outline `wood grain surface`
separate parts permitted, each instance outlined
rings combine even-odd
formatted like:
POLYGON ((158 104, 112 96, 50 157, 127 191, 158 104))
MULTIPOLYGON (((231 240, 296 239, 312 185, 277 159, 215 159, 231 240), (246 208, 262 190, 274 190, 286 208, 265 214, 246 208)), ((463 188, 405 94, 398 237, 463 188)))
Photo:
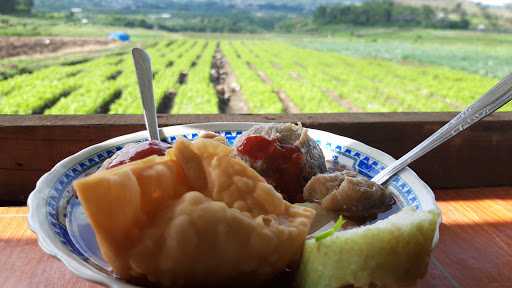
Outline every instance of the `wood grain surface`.
MULTIPOLYGON (((0 116, 0 151, 9 153, 0 153, 0 205, 24 203, 29 193, 34 189, 37 179, 53 167, 56 163, 86 147, 114 137, 145 129, 142 115, 96 115, 92 116, 0 116)), ((512 161, 512 111, 494 114, 418 160, 410 166, 433 188, 459 188, 489 186, 512 186, 512 178, 509 171, 509 165, 512 161)), ((252 115, 159 115, 160 127, 181 124, 207 122, 241 121, 256 122, 302 122, 304 126, 323 130, 355 139, 381 150, 397 158, 403 155, 433 133, 453 117, 455 113, 343 113, 337 114, 252 115)))
MULTIPOLYGON (((436 195, 443 217, 440 234, 440 241, 433 254, 428 275, 416 285, 421 288, 434 287, 495 287, 512 287, 512 187, 488 188, 437 190, 436 195)), ((0 212, 0 286, 5 288, 16 287, 99 287, 98 285, 78 278, 68 271, 62 263, 46 254, 38 247, 35 235, 27 228, 27 215, 28 211, 26 207, 2 207, 0 212)))

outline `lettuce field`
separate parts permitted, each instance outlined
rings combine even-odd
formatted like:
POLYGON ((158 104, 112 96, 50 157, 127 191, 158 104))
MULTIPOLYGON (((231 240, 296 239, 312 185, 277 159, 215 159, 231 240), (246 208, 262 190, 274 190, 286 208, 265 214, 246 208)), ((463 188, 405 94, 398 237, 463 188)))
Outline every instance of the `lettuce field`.
MULTIPOLYGON (((487 75, 462 69, 429 63, 402 63, 388 59, 368 58, 353 51, 345 54, 341 51, 321 51, 279 40, 261 40, 194 38, 163 39, 145 46, 152 59, 154 75, 154 89, 158 112, 176 114, 217 113, 316 113, 341 112, 453 111, 461 110, 496 83, 499 75, 487 75)), ((0 114, 137 114, 142 112, 133 64, 129 50, 96 57, 88 60, 48 66, 32 72, 13 76, 0 82, 0 114)), ((512 110, 512 106, 508 105, 501 110, 512 110)))

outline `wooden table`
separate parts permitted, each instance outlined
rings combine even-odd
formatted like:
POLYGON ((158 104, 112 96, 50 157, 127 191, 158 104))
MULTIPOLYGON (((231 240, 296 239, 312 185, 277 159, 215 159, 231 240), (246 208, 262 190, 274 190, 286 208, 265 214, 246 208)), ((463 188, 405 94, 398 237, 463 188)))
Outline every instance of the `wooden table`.
MULTIPOLYGON (((419 283, 417 287, 512 287, 512 187, 494 188, 437 190, 436 194, 443 217, 440 234, 440 242, 434 252, 427 277, 419 283)), ((27 215, 28 211, 26 207, 2 207, 0 211, 0 287, 99 287, 97 285, 78 278, 68 271, 62 263, 46 254, 38 247, 35 236, 27 227, 27 215)))

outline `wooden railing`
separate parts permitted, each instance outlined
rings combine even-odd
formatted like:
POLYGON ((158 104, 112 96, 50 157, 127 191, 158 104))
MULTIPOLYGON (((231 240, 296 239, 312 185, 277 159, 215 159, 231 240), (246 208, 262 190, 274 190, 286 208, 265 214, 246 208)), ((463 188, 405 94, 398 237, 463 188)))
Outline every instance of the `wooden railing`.
MULTIPOLYGON (((0 204, 24 204, 28 195, 33 189, 38 178, 52 168, 56 163, 88 146, 113 137, 145 129, 142 116, 124 116, 96 115, 94 116, 0 116, 0 204)), ((410 167, 433 188, 464 188, 486 186, 512 186, 512 175, 510 167, 512 163, 512 112, 494 114, 417 161, 410 167)), ((181 116, 159 115, 160 127, 190 123, 231 121, 266 122, 302 122, 304 126, 323 130, 355 139, 381 150, 396 158, 404 154, 451 119, 456 114, 450 113, 349 113, 341 114, 246 115, 185 115, 181 116)))

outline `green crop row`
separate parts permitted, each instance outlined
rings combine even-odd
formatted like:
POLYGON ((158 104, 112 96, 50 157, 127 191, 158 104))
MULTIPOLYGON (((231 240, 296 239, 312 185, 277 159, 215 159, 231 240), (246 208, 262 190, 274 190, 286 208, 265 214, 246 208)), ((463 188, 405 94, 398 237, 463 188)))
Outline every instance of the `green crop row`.
MULTIPOLYGON (((327 64, 332 63, 333 58, 344 62, 346 66, 350 67, 354 74, 368 81, 368 85, 358 87, 362 93, 376 91, 398 101, 392 108, 378 111, 445 111, 460 110, 475 100, 498 80, 445 67, 431 66, 401 65, 387 61, 372 59, 361 59, 349 57, 341 57, 333 53, 321 53, 315 52, 311 57, 320 57, 319 62, 325 63, 324 70, 325 72, 334 70, 327 64)), ((351 77, 351 82, 356 83, 361 80, 351 77)), ((339 79, 346 76, 342 75, 339 79)))
POLYGON ((250 68, 245 60, 241 56, 236 47, 236 43, 223 41, 221 44, 221 49, 229 63, 230 67, 240 86, 241 92, 249 107, 250 113, 281 113, 284 109, 282 104, 272 89, 272 87, 261 80, 255 71, 250 68))
POLYGON ((197 64, 189 70, 187 82, 178 89, 172 112, 174 114, 193 114, 218 113, 217 98, 214 88, 210 81, 210 70, 212 65, 212 61, 215 50, 215 42, 211 41, 208 41, 199 59, 197 59, 197 64))
POLYGON ((175 93, 179 88, 180 83, 179 82, 180 73, 188 71, 192 65, 193 61, 201 54, 203 49, 206 42, 202 41, 189 41, 185 48, 185 50, 180 52, 178 56, 172 64, 171 66, 166 69, 155 78, 155 94, 157 99, 158 99, 157 103, 160 103, 165 95, 171 92, 175 93))
POLYGON ((69 74, 71 75, 79 71, 79 68, 70 66, 66 67, 58 66, 53 66, 43 69, 39 70, 33 73, 27 74, 22 74, 6 80, 0 81, 0 98, 5 97, 12 92, 17 91, 24 89, 31 89, 35 86, 39 86, 43 82, 48 79, 65 78, 69 74))
MULTIPOLYGON (((252 44, 256 53, 275 62, 274 65, 279 65, 281 68, 281 74, 289 80, 287 81, 293 81, 293 77, 298 78, 326 94, 330 91, 336 94, 343 102, 348 103, 344 107, 348 110, 365 110, 374 107, 382 107, 385 109, 393 109, 392 104, 396 104, 395 100, 382 93, 368 93, 371 86, 371 82, 350 70, 354 68, 341 60, 335 58, 326 63, 319 61, 324 59, 320 59, 312 58, 309 50, 299 49, 295 50, 285 44, 281 45, 278 43, 259 43, 247 43, 246 45, 252 44), (323 69, 323 65, 329 65, 329 69, 323 69), (367 87, 361 91, 357 88, 361 87, 367 87), (269 46, 273 49, 264 48, 269 46), (280 51, 285 49, 286 53, 280 51), (362 92, 367 94, 360 94, 362 92)), ((314 112, 324 112, 321 109, 314 112)))
POLYGON ((118 67, 110 65, 100 65, 92 72, 91 72, 77 80, 83 79, 82 85, 68 96, 61 99, 53 106, 45 111, 44 113, 48 115, 71 114, 88 114, 101 113, 98 109, 112 97, 118 91, 117 87, 112 83, 115 81, 110 81, 107 79, 116 73, 122 72, 118 67))
MULTIPOLYGON (((373 59, 365 59, 342 56, 338 54, 314 51, 292 47, 284 43, 274 42, 255 42, 250 44, 254 51, 264 58, 272 58, 280 66, 292 69, 302 77, 311 80, 310 83, 323 89, 333 91, 342 98, 350 102, 361 110, 371 111, 442 111, 459 110, 473 101, 494 84, 497 80, 444 67, 432 66, 400 65, 389 61, 373 59)), ((511 109, 507 106, 504 110, 511 109)))
MULTIPOLYGON (((155 74, 154 85, 154 89, 155 103, 159 103, 166 92, 162 90, 163 84, 161 79, 165 78, 168 73, 169 68, 167 67, 171 62, 174 63, 182 61, 183 55, 194 53, 191 49, 194 45, 193 41, 183 40, 180 42, 187 42, 182 45, 177 43, 169 47, 166 45, 159 45, 152 50, 147 51, 150 55, 152 59, 152 67, 155 74), (173 46, 178 44, 178 49, 173 46)), ((111 105, 109 113, 112 114, 139 114, 143 111, 134 68, 133 63, 129 63, 128 67, 124 67, 125 71, 115 84, 122 92, 122 96, 115 102, 111 105)))
MULTIPOLYGON (((399 63, 404 61, 445 66, 485 76, 502 78, 509 73, 512 62, 510 43, 502 39, 493 41, 486 44, 484 39, 475 38, 470 41, 466 40, 452 42, 448 41, 435 41, 425 40, 417 42, 410 39, 387 39, 390 35, 378 41, 370 41, 362 39, 349 38, 319 39, 302 39, 297 41, 298 46, 309 48, 324 52, 330 51, 349 56, 379 58, 393 61, 399 63)), ((473 35, 477 37, 485 36, 481 32, 480 35, 473 35)), ((443 40, 453 39, 451 35, 443 40)))
POLYGON ((29 114, 41 112, 39 110, 43 109, 46 103, 54 101, 60 97, 80 87, 79 81, 77 81, 78 76, 66 78, 65 77, 69 70, 61 67, 51 67, 37 72, 29 76, 25 75, 16 77, 7 81, 9 82, 6 86, 11 86, 3 89, 10 89, 9 93, 0 98, 0 114, 29 114))
MULTIPOLYGON (((81 87, 66 97, 61 99, 52 107, 44 112, 47 114, 85 114, 104 113, 108 107, 103 107, 106 105, 118 94, 122 93, 117 82, 121 77, 127 77, 125 70, 133 66, 130 54, 125 54, 121 56, 111 57, 108 56, 96 59, 94 63, 88 64, 92 67, 80 75, 81 87)), ((155 48, 150 48, 149 51, 151 51, 155 48)))
MULTIPOLYGON (((348 63, 343 59, 327 57, 316 58, 311 55, 311 51, 300 49, 296 50, 283 44, 273 43, 274 49, 270 50, 274 53, 266 56, 275 59, 279 59, 279 65, 288 68, 281 73, 288 77, 289 81, 292 81, 291 73, 294 73, 295 77, 302 79, 321 90, 324 94, 330 91, 335 94, 345 103, 344 107, 348 110, 356 111, 360 110, 373 111, 373 109, 381 109, 391 111, 397 107, 402 109, 404 104, 397 99, 395 94, 390 95, 381 89, 375 89, 372 80, 368 79, 361 74, 353 70, 356 68, 354 63, 348 63), (281 49, 286 49, 286 53, 281 53, 281 49)), ((265 53, 266 43, 254 43, 257 53, 265 53)), ((324 112, 320 110, 315 112, 324 112)))
POLYGON ((4 81, 0 82, 0 91, 6 91, 5 96, 0 98, 0 114, 22 114, 43 113, 48 108, 61 101, 87 83, 90 77, 95 75, 104 71, 106 67, 111 67, 116 59, 112 56, 100 57, 91 61, 75 65, 65 66, 53 66, 39 70, 31 74, 20 75, 4 81))
MULTIPOLYGON (((323 112, 343 112, 348 110, 341 106, 328 96, 323 89, 313 84, 309 79, 301 77, 292 78, 289 74, 294 72, 293 63, 286 61, 281 61, 281 58, 272 55, 278 47, 273 42, 249 41, 240 46, 239 50, 241 55, 269 77, 272 82, 273 89, 276 91, 280 90, 285 92, 294 104, 304 113, 323 112)), ((298 57, 292 53, 288 54, 290 51, 284 50, 279 53, 284 55, 284 59, 298 57)))
MULTIPOLYGON (((110 55, 98 58, 88 62, 66 66, 54 66, 37 71, 31 74, 22 75, 0 82, 0 113, 11 114, 28 114, 35 113, 56 114, 88 114, 99 113, 115 94, 125 90, 132 90, 138 99, 137 85, 132 61, 130 53, 122 55, 110 55)), ((169 51, 174 44, 175 40, 159 42, 147 51, 152 54, 166 54, 158 51, 169 51)), ((156 59, 155 73, 164 69, 161 59, 156 59)))
MULTIPOLYGON (((331 112, 354 111, 384 112, 395 111, 443 111, 460 110, 472 102, 493 85, 497 79, 441 66, 396 63, 386 60, 346 56, 333 52, 322 52, 293 46, 286 42, 265 40, 222 40, 220 46, 241 88, 241 92, 252 113, 283 113, 283 105, 275 93, 282 90, 301 112, 331 112)), ((0 114, 88 114, 109 112, 113 114, 142 113, 142 109, 135 71, 131 55, 127 53, 102 56, 88 62, 53 66, 0 81, 0 114)), ((218 113, 218 102, 215 90, 210 80, 210 73, 216 41, 189 39, 165 39, 146 49, 153 59, 155 103, 161 103, 171 91, 176 95, 171 113, 218 113), (188 80, 183 84, 177 83, 181 72, 188 72, 188 80)), ((501 110, 512 111, 512 103, 501 110)))

